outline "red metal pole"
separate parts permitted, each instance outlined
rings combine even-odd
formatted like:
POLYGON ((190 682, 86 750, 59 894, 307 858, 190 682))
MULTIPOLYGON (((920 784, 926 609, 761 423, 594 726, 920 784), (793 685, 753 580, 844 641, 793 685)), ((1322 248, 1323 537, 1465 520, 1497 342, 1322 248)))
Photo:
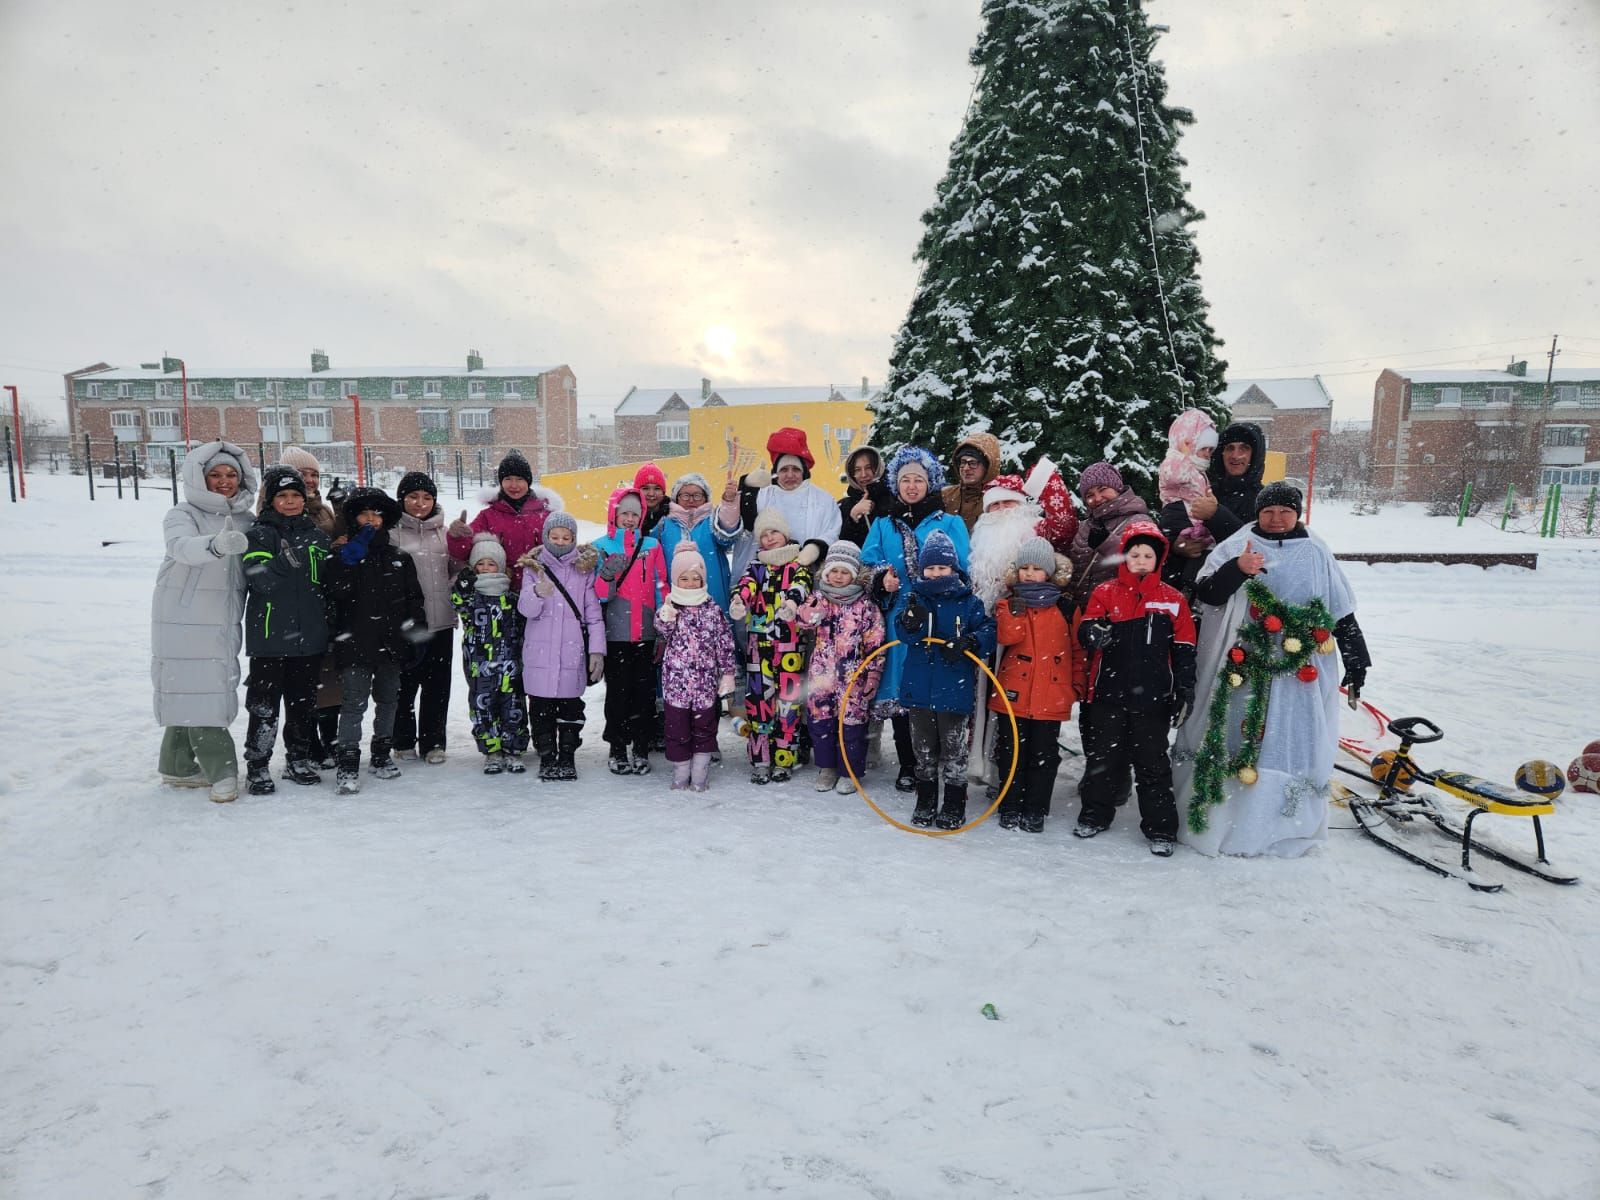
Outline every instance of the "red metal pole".
POLYGON ((362 430, 359 397, 357 393, 351 393, 348 397, 353 406, 354 414, 354 425, 356 472, 359 486, 366 486, 364 466, 362 430))
POLYGON ((186 454, 192 447, 190 436, 189 414, 187 396, 186 361, 180 360, 181 383, 183 399, 183 431, 186 448, 186 454))
POLYGON ((1318 439, 1325 431, 1319 428, 1311 431, 1311 446, 1309 455, 1308 476, 1305 503, 1304 523, 1309 525, 1311 517, 1313 492, 1317 457, 1318 439))
POLYGON ((23 433, 17 387, 13 385, 4 385, 6 390, 11 394, 17 458, 17 473, 20 490, 20 497, 25 500, 27 496, 25 478, 25 457, 23 451, 23 433))

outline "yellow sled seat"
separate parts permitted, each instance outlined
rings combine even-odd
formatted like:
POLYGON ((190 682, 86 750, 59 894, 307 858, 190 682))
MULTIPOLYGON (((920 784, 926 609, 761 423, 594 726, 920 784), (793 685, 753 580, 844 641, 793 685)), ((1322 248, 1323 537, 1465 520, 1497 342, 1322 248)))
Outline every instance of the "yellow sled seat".
POLYGON ((1527 817, 1550 815, 1555 811, 1548 799, 1512 790, 1476 776, 1459 772, 1439 772, 1434 777, 1435 786, 1482 810, 1498 814, 1527 817))

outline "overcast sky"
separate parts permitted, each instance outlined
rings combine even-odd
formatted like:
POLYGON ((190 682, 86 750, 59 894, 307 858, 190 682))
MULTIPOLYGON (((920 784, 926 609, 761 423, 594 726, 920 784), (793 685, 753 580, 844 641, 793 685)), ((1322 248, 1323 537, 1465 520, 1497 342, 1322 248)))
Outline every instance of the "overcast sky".
MULTIPOLYGON (((630 384, 879 382, 916 278, 911 256, 974 80, 966 58, 979 29, 978 0, 537 2, 200 4, 195 0, 0 0, 0 378, 45 408, 59 408, 60 372, 100 360, 130 364, 170 351, 198 366, 303 366, 318 345, 340 366, 462 362, 469 345, 494 363, 571 363, 585 411, 609 412, 630 384)), ((1600 0, 1154 1, 1171 101, 1199 118, 1184 140, 1211 313, 1233 376, 1323 373, 1342 417, 1366 417, 1381 365, 1502 365, 1513 353, 1535 360, 1560 332, 1563 366, 1600 366, 1600 0)))

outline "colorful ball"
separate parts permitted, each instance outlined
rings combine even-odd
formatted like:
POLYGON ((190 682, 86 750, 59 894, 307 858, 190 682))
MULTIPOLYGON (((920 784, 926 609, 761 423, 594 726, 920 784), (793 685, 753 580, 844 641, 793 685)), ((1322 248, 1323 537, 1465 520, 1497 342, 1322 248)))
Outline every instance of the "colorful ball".
POLYGON ((1322 627, 1315 627, 1312 631, 1313 639, 1320 643, 1329 640, 1332 636, 1330 631, 1322 627))
POLYGON ((1333 652, 1335 648, 1335 641, 1330 637, 1319 641, 1317 648, 1318 653, 1325 654, 1329 654, 1333 652))
POLYGON ((1514 778, 1517 789, 1545 798, 1553 798, 1565 791, 1566 781, 1564 773, 1557 764, 1544 760, 1530 760, 1517 768, 1514 778))
POLYGON ((1244 682, 1244 677, 1236 672, 1231 672, 1228 676, 1228 682, 1230 686, 1236 688, 1241 686, 1244 682))
POLYGON ((1297 638, 1290 636, 1283 639, 1283 648, 1285 652, 1292 655, 1298 653, 1302 648, 1302 642, 1297 638))
POLYGON ((1257 770, 1252 766, 1246 765, 1237 772, 1237 777, 1240 782, 1247 786, 1254 785, 1257 781, 1259 776, 1257 770))
POLYGON ((1297 670, 1296 675, 1301 681, 1309 683, 1315 681, 1318 677, 1319 673, 1316 667, 1308 663, 1297 670))
MULTIPOLYGON (((1390 749, 1382 751, 1371 760, 1369 771, 1374 780, 1381 783, 1386 779, 1394 762, 1398 756, 1398 751, 1390 749)), ((1402 765, 1395 778, 1393 785, 1398 791, 1409 792, 1416 779, 1414 771, 1408 766, 1402 765)))
POLYGON ((1243 663, 1246 657, 1246 652, 1241 646, 1234 646, 1228 652, 1228 657, 1231 662, 1238 664, 1243 663))
POLYGON ((1279 631, 1283 628, 1283 623, 1281 619, 1275 615, 1268 614, 1262 622, 1263 626, 1268 632, 1275 633, 1279 631))
POLYGON ((1586 753, 1571 761, 1565 774, 1573 792, 1577 793, 1600 794, 1600 754, 1586 753))

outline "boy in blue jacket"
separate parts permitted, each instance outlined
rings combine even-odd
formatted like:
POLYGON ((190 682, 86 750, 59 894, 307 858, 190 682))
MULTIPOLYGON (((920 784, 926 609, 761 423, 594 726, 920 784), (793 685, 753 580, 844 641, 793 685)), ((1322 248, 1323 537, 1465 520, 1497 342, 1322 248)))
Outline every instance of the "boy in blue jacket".
POLYGON ((915 763, 917 800, 912 820, 916 826, 955 829, 965 824, 970 722, 973 710, 977 668, 967 652, 988 658, 995 646, 995 624, 960 571, 955 544, 942 530, 933 532, 918 555, 919 578, 913 583, 911 600, 897 619, 898 635, 908 646, 900 684, 900 703, 908 710, 915 763), (943 806, 937 808, 941 775, 944 783, 943 806), (929 644, 926 638, 942 639, 943 645, 929 644))

